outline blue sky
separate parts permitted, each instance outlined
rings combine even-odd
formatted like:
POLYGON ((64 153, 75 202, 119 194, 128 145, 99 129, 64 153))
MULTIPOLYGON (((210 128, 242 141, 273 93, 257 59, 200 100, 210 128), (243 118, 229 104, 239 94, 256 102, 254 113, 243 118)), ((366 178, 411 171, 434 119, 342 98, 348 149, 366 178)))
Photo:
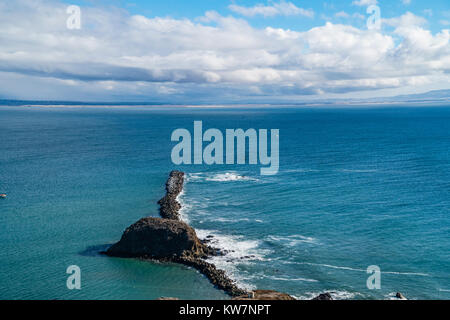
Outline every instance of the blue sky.
POLYGON ((295 102, 314 99, 379 97, 423 92, 441 89, 450 89, 450 3, 443 0, 418 1, 412 0, 271 1, 252 1, 248 0, 218 1, 195 0, 191 1, 123 1, 115 0, 79 1, 37 0, 32 2, 23 0, 11 1, 0 0, 0 98, 15 99, 51 99, 97 101, 146 101, 200 103, 252 102, 295 102), (67 6, 76 4, 81 8, 81 29, 67 29, 67 6), (367 20, 370 15, 366 11, 370 5, 377 5, 381 14, 381 28, 368 31, 367 20))
MULTIPOLYGON (((69 4, 78 4, 82 6, 114 6, 123 8, 133 14, 139 14, 151 17, 158 16, 162 17, 185 18, 194 19, 203 15, 207 11, 214 10, 224 15, 237 15, 234 11, 230 10, 229 6, 233 4, 245 7, 252 7, 259 4, 268 6, 279 1, 256 1, 248 0, 226 1, 196 0, 185 1, 181 0, 152 1, 146 0, 126 1, 114 0, 97 0, 93 1, 64 1, 69 4)), ((269 25, 274 27, 298 30, 306 30, 322 24, 327 21, 338 23, 350 23, 361 28, 366 22, 358 18, 348 19, 335 15, 340 12, 345 12, 350 15, 358 14, 367 16, 366 10, 367 6, 354 5, 352 0, 320 1, 314 0, 288 1, 299 7, 313 10, 315 14, 313 18, 294 16, 283 16, 263 17, 259 15, 246 18, 254 27, 264 27, 269 25)), ((427 17, 433 17, 429 21, 429 29, 434 32, 440 31, 443 26, 441 21, 450 21, 449 13, 450 9, 449 0, 412 0, 408 1, 396 0, 380 0, 376 1, 384 18, 392 18, 403 14, 408 11, 427 17)))

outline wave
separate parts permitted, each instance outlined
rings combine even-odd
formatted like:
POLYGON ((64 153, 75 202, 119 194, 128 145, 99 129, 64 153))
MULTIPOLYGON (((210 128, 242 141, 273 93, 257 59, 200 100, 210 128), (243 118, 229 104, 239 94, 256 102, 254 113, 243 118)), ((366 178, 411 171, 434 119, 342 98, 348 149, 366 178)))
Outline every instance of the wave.
POLYGON ((224 173, 213 173, 209 174, 205 173, 189 173, 186 180, 189 181, 200 181, 221 182, 245 181, 258 181, 258 179, 252 177, 241 175, 235 172, 226 172, 224 173))
POLYGON ((283 236, 270 235, 264 240, 271 242, 278 242, 286 244, 289 246, 296 246, 301 243, 305 243, 314 244, 318 243, 317 239, 314 238, 301 235, 297 235, 283 236))
POLYGON ((259 219, 240 218, 235 219, 231 218, 226 218, 220 217, 218 218, 212 218, 207 220, 209 221, 225 223, 229 223, 246 222, 252 222, 263 223, 265 222, 259 219))
POLYGON ((237 269, 237 265, 242 264, 249 264, 253 261, 266 261, 265 256, 270 253, 269 250, 260 249, 261 240, 246 240, 243 236, 233 235, 226 235, 214 230, 196 229, 197 236, 203 240, 207 239, 212 247, 215 247, 225 252, 225 255, 209 257, 207 260, 226 272, 228 276, 234 280, 243 287, 249 290, 255 289, 254 286, 246 282, 252 277, 246 277, 242 272, 237 269))
POLYGON ((318 282, 318 280, 305 278, 287 278, 271 276, 267 276, 264 278, 266 278, 277 281, 294 281, 311 282, 318 282))
POLYGON ((184 198, 185 192, 183 187, 183 190, 180 192, 176 198, 176 199, 180 204, 181 207, 179 211, 180 219, 185 222, 189 224, 190 221, 188 216, 187 213, 191 208, 191 205, 187 204, 184 200, 184 198))
POLYGON ((341 290, 322 290, 324 291, 314 292, 307 292, 301 295, 294 295, 293 297, 299 300, 310 300, 316 297, 322 293, 325 292, 329 292, 333 299, 336 300, 349 300, 354 299, 358 296, 364 297, 362 296, 364 295, 358 292, 352 292, 341 290))
MULTIPOLYGON (((287 262, 283 262, 287 264, 292 264, 309 265, 323 267, 337 269, 368 273, 366 269, 361 269, 343 266, 337 266, 326 264, 321 264, 305 262, 287 262)), ((386 274, 403 275, 418 276, 429 277, 430 275, 426 273, 406 272, 383 271, 381 269, 381 274, 386 274)))
POLYGON ((240 175, 232 172, 226 172, 228 173, 218 174, 217 174, 211 177, 207 177, 206 180, 207 181, 223 182, 234 181, 247 181, 251 180, 256 181, 257 179, 245 176, 240 175))

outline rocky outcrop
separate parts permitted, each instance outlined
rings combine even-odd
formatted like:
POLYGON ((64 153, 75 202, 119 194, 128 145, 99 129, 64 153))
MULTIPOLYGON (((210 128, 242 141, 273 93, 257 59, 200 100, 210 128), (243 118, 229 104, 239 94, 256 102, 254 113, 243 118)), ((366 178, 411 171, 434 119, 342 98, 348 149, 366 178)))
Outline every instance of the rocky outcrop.
POLYGON ((174 220, 180 220, 179 213, 181 206, 177 200, 177 196, 181 193, 183 189, 184 177, 184 173, 179 171, 172 171, 166 183, 166 195, 161 199, 157 202, 160 206, 160 214, 162 218, 174 220))
POLYGON ((333 300, 333 299, 330 293, 326 292, 327 293, 323 293, 316 297, 311 300, 333 300))
POLYGON ((122 257, 151 258, 149 259, 163 259, 188 256, 191 257, 200 257, 204 256, 210 252, 209 248, 198 239, 193 228, 181 221, 170 220, 166 219, 148 217, 143 218, 126 229, 123 234, 119 242, 110 247, 106 253, 111 256, 122 257))
POLYGON ((296 300, 296 299, 289 295, 285 293, 281 293, 276 291, 270 290, 256 290, 254 291, 253 291, 248 294, 243 295, 233 298, 233 300, 296 300))
POLYGON ((159 201, 161 218, 157 218, 149 217, 141 219, 126 229, 121 237, 120 241, 110 247, 105 253, 110 256, 119 257, 147 259, 179 263, 195 268, 203 274, 218 288, 223 290, 231 296, 236 296, 248 294, 245 290, 239 288, 234 281, 228 278, 223 270, 217 269, 215 265, 204 260, 209 256, 221 254, 220 250, 211 247, 198 239, 194 229, 184 222, 180 220, 179 211, 181 207, 176 198, 183 191, 184 173, 179 171, 172 171, 166 184, 166 195, 159 201))
POLYGON ((407 299, 402 293, 398 292, 397 292, 395 296, 397 299, 402 300, 407 300, 407 299))

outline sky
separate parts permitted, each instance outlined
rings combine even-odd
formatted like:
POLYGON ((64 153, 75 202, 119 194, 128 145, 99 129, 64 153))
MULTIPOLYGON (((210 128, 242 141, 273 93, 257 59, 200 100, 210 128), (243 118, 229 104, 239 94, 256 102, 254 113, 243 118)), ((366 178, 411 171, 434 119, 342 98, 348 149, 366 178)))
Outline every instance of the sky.
POLYGON ((0 0, 0 99, 123 102, 196 103, 256 103, 300 102, 313 100, 367 98, 419 93, 450 88, 450 2, 446 0, 345 0, 333 1, 241 0, 221 1, 199 0, 134 1, 106 0, 89 1, 25 0, 0 0), (78 5, 79 13, 72 8, 78 5))

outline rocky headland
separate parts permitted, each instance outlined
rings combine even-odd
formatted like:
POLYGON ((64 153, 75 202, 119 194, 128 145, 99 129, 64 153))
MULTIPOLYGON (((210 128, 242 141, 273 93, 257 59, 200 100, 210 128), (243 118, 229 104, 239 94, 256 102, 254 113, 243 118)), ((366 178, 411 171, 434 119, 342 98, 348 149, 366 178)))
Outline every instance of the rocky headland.
POLYGON ((198 238, 194 229, 180 219, 179 211, 181 206, 177 199, 178 195, 183 191, 184 173, 179 171, 172 171, 166 183, 166 195, 158 201, 160 205, 160 214, 162 218, 147 217, 141 219, 126 229, 121 237, 120 241, 111 246, 105 253, 110 256, 145 259, 179 263, 195 268, 203 274, 218 288, 233 296, 249 295, 247 291, 238 287, 234 281, 227 277, 223 270, 217 269, 215 265, 206 261, 206 257, 223 254, 220 250, 209 246, 198 238))
MULTIPOLYGON (((225 271, 216 268, 214 264, 205 260, 209 257, 226 254, 220 250, 208 245, 209 239, 201 240, 197 237, 195 230, 186 223, 181 220, 179 212, 181 206, 177 198, 183 190, 184 178, 184 173, 179 171, 172 171, 166 183, 166 195, 159 200, 161 218, 150 217, 142 218, 127 228, 119 241, 111 246, 104 254, 112 257, 135 258, 155 261, 180 263, 196 269, 208 278, 211 283, 237 300, 296 300, 291 295, 270 290, 262 290, 248 291, 238 287, 236 283, 226 275, 225 271)), ((314 299, 321 300, 331 300, 331 295, 323 294, 314 299)), ((164 300, 177 298, 160 298, 164 300)))

